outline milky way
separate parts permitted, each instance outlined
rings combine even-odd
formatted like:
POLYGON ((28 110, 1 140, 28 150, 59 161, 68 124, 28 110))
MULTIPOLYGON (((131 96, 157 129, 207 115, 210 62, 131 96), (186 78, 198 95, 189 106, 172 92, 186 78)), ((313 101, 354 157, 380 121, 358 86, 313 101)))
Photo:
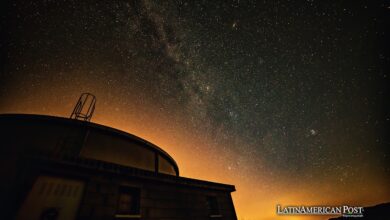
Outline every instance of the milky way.
POLYGON ((390 6, 380 2, 314 1, 189 1, 112 1, 105 3, 98 1, 40 1, 12 1, 2 9, 3 40, 1 45, 3 62, 0 78, 0 113, 13 112, 56 115, 67 117, 80 93, 90 91, 98 97, 96 113, 92 121, 121 129, 148 139, 168 151, 177 161, 184 176, 234 184, 238 190, 233 194, 238 216, 247 219, 265 219, 274 217, 276 203, 303 204, 344 204, 371 205, 390 200, 389 138, 385 136, 390 120, 387 88, 389 55, 385 50, 390 6))

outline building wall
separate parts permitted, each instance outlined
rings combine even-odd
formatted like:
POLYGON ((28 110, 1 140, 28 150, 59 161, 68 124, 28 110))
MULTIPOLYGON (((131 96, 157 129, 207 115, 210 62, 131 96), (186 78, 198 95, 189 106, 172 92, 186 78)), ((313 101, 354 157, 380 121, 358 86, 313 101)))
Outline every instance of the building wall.
POLYGON ((83 181, 51 176, 39 176, 34 183, 19 209, 16 219, 21 220, 48 219, 65 220, 76 219, 78 210, 83 192, 84 185, 83 181))
POLYGON ((117 180, 107 179, 103 177, 97 178, 93 176, 86 186, 84 198, 81 205, 79 219, 113 219, 116 213, 117 207, 119 188, 122 186, 140 189, 140 215, 138 219, 146 219, 150 220, 165 219, 195 219, 199 220, 208 219, 225 219, 223 220, 237 219, 231 197, 230 192, 223 191, 204 188, 192 187, 178 184, 164 183, 152 181, 144 181, 135 179, 131 180, 117 180), (219 214, 212 218, 207 202, 207 197, 215 197, 218 202, 219 214))
POLYGON ((89 219, 97 220, 130 219, 153 219, 165 220, 172 219, 195 220, 216 219, 237 220, 230 192, 234 191, 234 186, 168 175, 126 167, 114 166, 109 163, 78 158, 64 159, 26 157, 19 160, 16 166, 16 178, 7 179, 9 186, 5 196, 0 197, 0 202, 6 211, 3 215, 4 219, 33 220, 38 220, 44 211, 52 209, 59 210, 59 217, 67 216, 60 212, 67 210, 76 210, 76 219, 82 220, 89 219), (118 214, 118 204, 123 187, 133 189, 139 192, 139 208, 137 213, 129 213, 131 218, 114 218, 118 214), (35 218, 30 215, 23 215, 32 203, 39 211, 34 214, 35 218), (217 200, 217 214, 210 204, 210 198, 217 200), (49 188, 48 183, 36 184, 41 179, 46 180, 52 180, 49 188), (74 195, 72 199, 68 198, 70 193, 74 195), (42 190, 42 185, 47 185, 46 189, 42 190), (37 197, 37 190, 42 196, 37 197), (35 194, 31 200, 31 193, 35 194))
POLYGON ((114 143, 116 148, 133 147, 136 141, 121 139, 116 139, 115 135, 102 135, 99 130, 95 135, 91 135, 89 142, 87 133, 93 131, 80 126, 76 122, 66 119, 55 119, 44 117, 14 117, 2 115, 0 119, 0 174, 3 178, 0 182, 0 206, 5 210, 0 219, 37 220, 42 219, 42 213, 59 216, 56 220, 67 219, 71 220, 68 213, 80 220, 91 219, 95 220, 132 219, 157 219, 161 220, 176 219, 190 220, 217 219, 233 220, 237 219, 230 193, 234 191, 234 186, 191 179, 175 176, 178 172, 167 158, 155 149, 151 149, 155 157, 147 158, 148 163, 139 166, 133 165, 134 161, 125 161, 144 153, 138 149, 137 153, 128 154, 127 149, 121 152, 130 157, 120 158, 127 163, 115 163, 115 158, 106 160, 103 156, 108 153, 107 149, 114 143), (84 154, 80 150, 84 145, 88 146, 89 153, 84 154), (150 169, 146 166, 150 161, 156 170, 150 169), (76 194, 71 190, 79 189, 76 194), (108 145, 103 147, 97 145, 104 144, 108 145))

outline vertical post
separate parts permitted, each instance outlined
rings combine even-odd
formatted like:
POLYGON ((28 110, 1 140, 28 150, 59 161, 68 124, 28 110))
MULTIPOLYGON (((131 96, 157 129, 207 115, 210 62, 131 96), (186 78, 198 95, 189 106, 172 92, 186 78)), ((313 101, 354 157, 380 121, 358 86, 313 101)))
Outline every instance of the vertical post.
POLYGON ((159 169, 159 161, 158 154, 159 153, 155 152, 155 173, 158 173, 159 171, 158 167, 159 169))

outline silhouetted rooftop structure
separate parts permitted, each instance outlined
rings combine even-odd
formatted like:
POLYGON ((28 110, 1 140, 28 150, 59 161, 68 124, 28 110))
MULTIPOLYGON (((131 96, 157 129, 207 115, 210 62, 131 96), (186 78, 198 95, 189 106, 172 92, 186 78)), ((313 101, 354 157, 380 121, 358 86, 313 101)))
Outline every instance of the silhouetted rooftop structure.
POLYGON ((166 219, 237 219, 230 193, 235 191, 235 186, 187 178, 179 177, 179 169, 174 159, 165 151, 149 142, 138 137, 116 129, 82 120, 41 115, 11 114, 2 114, 0 118, 0 134, 1 146, 0 150, 1 172, 3 179, 0 186, 1 192, 0 204, 6 211, 3 215, 4 219, 166 219))

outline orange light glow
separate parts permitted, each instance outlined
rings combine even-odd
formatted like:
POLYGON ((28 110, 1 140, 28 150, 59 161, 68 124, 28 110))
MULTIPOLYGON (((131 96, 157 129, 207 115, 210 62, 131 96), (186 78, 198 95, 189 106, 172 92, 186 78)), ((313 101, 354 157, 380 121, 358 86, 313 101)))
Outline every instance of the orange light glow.
MULTIPOLYGON (((106 104, 102 101, 110 98, 96 88, 94 92, 98 98, 96 111, 93 117, 92 122, 109 126, 134 134, 151 142, 162 148, 172 156, 178 164, 181 176, 236 185, 237 192, 232 193, 238 219, 253 220, 287 219, 300 220, 310 220, 327 219, 332 216, 276 216, 276 205, 341 205, 346 204, 363 206, 372 205, 387 201, 390 197, 389 180, 383 177, 381 171, 373 171, 368 168, 359 170, 360 174, 365 178, 356 180, 353 185, 349 182, 341 186, 338 180, 339 176, 329 176, 321 178, 314 178, 310 181, 304 183, 282 176, 273 177, 264 165, 262 169, 250 172, 258 172, 252 177, 244 165, 229 169, 229 158, 236 158, 236 153, 215 142, 201 132, 189 127, 178 127, 183 121, 188 120, 185 116, 173 116, 166 112, 156 113, 156 106, 150 103, 136 106, 132 109, 123 109, 120 103, 106 104), (248 178, 240 178, 242 172, 246 173, 248 178)), ((47 97, 43 100, 37 100, 31 101, 21 98, 16 102, 10 99, 0 107, 0 113, 20 113, 43 114, 66 117, 70 114, 74 103, 78 96, 76 93, 59 99, 54 96, 47 95, 47 91, 35 91, 47 97)))

